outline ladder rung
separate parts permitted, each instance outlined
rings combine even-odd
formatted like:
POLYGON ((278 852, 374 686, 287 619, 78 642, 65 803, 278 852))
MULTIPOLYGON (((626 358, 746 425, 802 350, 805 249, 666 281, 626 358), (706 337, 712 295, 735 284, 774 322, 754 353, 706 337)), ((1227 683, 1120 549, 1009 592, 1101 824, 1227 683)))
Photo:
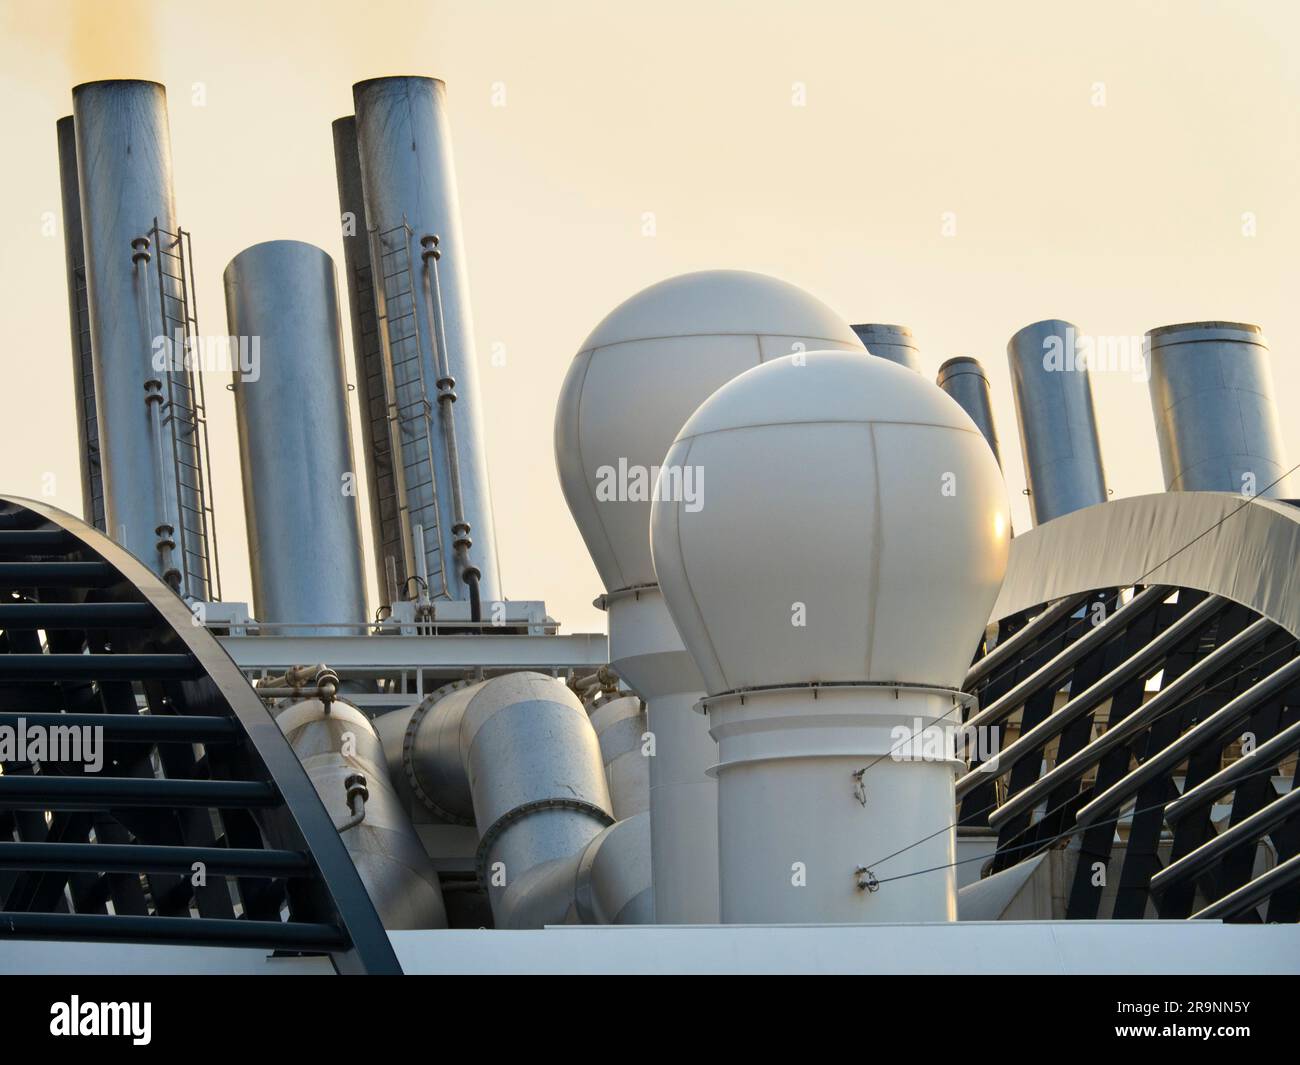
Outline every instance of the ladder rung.
POLYGON ((53 713, 11 711, 0 713, 0 726, 8 726, 16 732, 21 728, 101 728, 106 739, 153 743, 208 743, 228 741, 238 737, 238 730, 233 720, 225 717, 115 713, 53 713))
POLYGON ((16 654, 0 655, 0 683, 78 680, 121 680, 192 679, 204 676, 204 672, 194 655, 186 654, 16 654))
POLYGON ((0 935, 12 938, 50 938, 64 940, 171 943, 185 945, 230 944, 271 949, 289 948, 327 950, 345 948, 348 941, 340 931, 331 925, 320 923, 212 918, 46 913, 6 912, 0 924, 0 935))
MULTIPOLYGON (((159 616, 155 607, 147 603, 0 603, 0 629, 87 629, 150 626, 157 622, 159 616)), ((0 545, 4 544, 4 534, 0 533, 0 545)))
POLYGON ((42 552, 46 553, 73 548, 79 546, 79 542, 67 532, 61 529, 50 530, 0 530, 0 551, 29 551, 33 553, 42 552))
POLYGON ((77 587, 100 586, 116 583, 120 578, 116 571, 105 562, 0 562, 0 588, 31 587, 77 587))
POLYGON ((296 851, 269 849, 179 846, 175 847, 133 844, 0 842, 0 870, 129 873, 172 873, 190 876, 196 863, 202 863, 207 874, 219 876, 255 876, 278 877, 307 875, 313 867, 304 855, 296 851))
POLYGON ((122 807, 253 808, 269 807, 277 802, 277 792, 268 784, 255 781, 201 780, 120 777, 0 774, 0 809, 74 810, 79 811, 104 810, 122 807))

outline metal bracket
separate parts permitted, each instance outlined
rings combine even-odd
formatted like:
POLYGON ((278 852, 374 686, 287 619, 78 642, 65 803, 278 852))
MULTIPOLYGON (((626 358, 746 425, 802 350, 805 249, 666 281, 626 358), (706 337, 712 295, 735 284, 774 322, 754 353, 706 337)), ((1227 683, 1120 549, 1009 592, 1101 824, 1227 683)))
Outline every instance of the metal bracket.
POLYGON ((860 891, 865 891, 872 894, 880 889, 880 883, 873 871, 866 867, 861 867, 855 868, 855 874, 858 878, 857 882, 857 886, 860 891))
POLYGON ((855 781, 854 796, 860 804, 865 808, 867 804, 867 799, 865 787, 864 776, 868 766, 854 772, 852 775, 855 781))

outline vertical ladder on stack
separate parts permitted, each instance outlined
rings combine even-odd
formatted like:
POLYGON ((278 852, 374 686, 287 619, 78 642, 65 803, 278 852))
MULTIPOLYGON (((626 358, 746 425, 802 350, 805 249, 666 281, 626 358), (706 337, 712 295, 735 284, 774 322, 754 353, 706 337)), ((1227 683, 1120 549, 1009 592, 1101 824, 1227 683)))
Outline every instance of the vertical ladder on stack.
POLYGON ((369 438, 374 467, 374 482, 372 486, 379 512, 379 542, 374 545, 386 577, 381 583, 380 593, 384 604, 400 597, 407 577, 401 522, 402 517, 390 438, 389 413, 385 382, 383 348, 371 266, 368 262, 358 266, 355 272, 358 309, 361 326, 361 363, 366 379, 365 394, 368 398, 368 408, 362 412, 365 430, 369 438), (387 587, 390 570, 394 587, 387 587))
POLYGON ((412 230, 406 222, 384 232, 372 231, 372 264, 381 282, 374 287, 376 315, 381 325, 379 331, 392 386, 387 395, 392 440, 403 475, 398 505, 413 542, 414 571, 405 578, 418 577, 427 586, 422 590, 431 600, 452 598, 448 588, 441 533, 433 438, 433 410, 425 377, 412 264, 412 230))
POLYGON ((171 455, 175 469, 177 529, 176 534, 183 579, 182 595, 196 599, 220 599, 220 580, 216 546, 203 383, 197 356, 198 330, 193 284, 193 265, 190 234, 179 227, 174 233, 161 228, 156 221, 150 234, 155 251, 162 328, 174 361, 162 374, 165 384, 164 427, 171 445, 171 455))
POLYGON ((90 510, 85 516, 87 521, 100 531, 106 531, 105 504, 99 443, 87 282, 85 268, 83 263, 74 269, 74 288, 77 343, 78 377, 77 386, 81 394, 83 417, 81 428, 85 444, 90 493, 90 510))

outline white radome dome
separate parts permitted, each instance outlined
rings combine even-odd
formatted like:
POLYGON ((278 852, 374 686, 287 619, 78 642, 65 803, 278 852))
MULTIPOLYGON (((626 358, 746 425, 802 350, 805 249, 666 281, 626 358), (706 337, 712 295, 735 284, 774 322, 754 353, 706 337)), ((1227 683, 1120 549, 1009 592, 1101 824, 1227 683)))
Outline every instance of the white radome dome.
POLYGON ((608 592, 656 582, 649 546, 651 470, 659 466, 678 431, 701 402, 733 377, 759 364, 801 350, 826 349, 865 352, 849 325, 823 302, 787 282, 747 271, 719 270, 680 275, 647 287, 614 309, 583 343, 562 386, 555 421, 555 452, 563 493, 608 592))
POLYGON ((671 615, 711 694, 747 688, 812 683, 891 682, 959 688, 1004 577, 1009 540, 1008 495, 997 463, 974 423, 955 401, 919 375, 883 359, 860 359, 837 352, 812 352, 803 357, 785 357, 749 370, 715 392, 681 429, 664 466, 703 470, 703 496, 694 510, 672 499, 654 503, 651 527, 654 566, 671 615))

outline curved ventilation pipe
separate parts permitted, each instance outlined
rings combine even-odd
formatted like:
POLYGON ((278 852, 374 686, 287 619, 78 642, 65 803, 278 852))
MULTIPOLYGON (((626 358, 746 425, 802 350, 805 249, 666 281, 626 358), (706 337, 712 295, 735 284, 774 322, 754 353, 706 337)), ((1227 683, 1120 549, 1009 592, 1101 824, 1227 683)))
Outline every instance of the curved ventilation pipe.
POLYGON ((590 720, 598 739, 615 817, 620 821, 649 809, 650 760, 643 751, 647 736, 647 722, 644 704, 635 696, 622 695, 599 702, 590 708, 590 720))
POLYGON ((1001 466, 1000 451, 992 413, 991 386, 982 366, 976 359, 966 356, 960 356, 948 360, 941 365, 935 383, 962 407, 975 423, 1001 466))
POLYGON ((1069 322, 1048 319, 1022 328, 1008 342, 1008 353, 1032 518, 1036 526, 1065 514, 1106 501, 1108 496, 1096 424, 1089 372, 1078 351, 1079 331, 1069 322))
POLYGON ((838 352, 812 352, 767 362, 715 391, 683 427, 664 461, 702 463, 715 487, 706 507, 693 511, 669 499, 653 502, 650 533, 655 567, 668 608, 708 687, 703 705, 718 745, 721 914, 725 924, 845 923, 956 920, 954 769, 962 766, 943 729, 960 720, 961 684, 1000 587, 1008 553, 1007 491, 991 452, 957 403, 920 376, 889 362, 838 352))
POLYGON ((1268 344, 1257 325, 1222 322, 1200 322, 1162 327, 1148 332, 1150 369, 1149 386, 1166 487, 1170 491, 1224 491, 1275 498, 1293 498, 1296 490, 1291 478, 1274 396, 1268 344))
POLYGON ((285 240, 260 243, 235 255, 223 274, 230 335, 260 338, 256 373, 234 372, 234 390, 255 610, 260 621, 274 624, 273 635, 361 635, 367 620, 366 595, 334 264, 328 254, 310 244, 285 240))
POLYGON ((916 372, 921 373, 920 355, 911 330, 905 326, 882 324, 857 324, 850 327, 870 354, 896 363, 916 372))
POLYGON ((648 920, 649 882, 633 883, 638 868, 648 875, 647 862, 626 864, 617 857, 635 849, 640 830, 632 821, 614 824, 598 741, 581 703, 561 681, 532 672, 502 675, 383 716, 378 723, 391 773, 402 776, 414 797, 447 820, 479 827, 478 871, 499 928, 529 928, 601 917, 648 920))
POLYGON ((319 699, 308 699, 287 705, 276 712, 276 721, 300 759, 312 783, 338 828, 386 930, 446 928, 446 918, 439 879, 390 781, 383 747, 370 720, 358 708, 334 698, 327 706, 319 699))

